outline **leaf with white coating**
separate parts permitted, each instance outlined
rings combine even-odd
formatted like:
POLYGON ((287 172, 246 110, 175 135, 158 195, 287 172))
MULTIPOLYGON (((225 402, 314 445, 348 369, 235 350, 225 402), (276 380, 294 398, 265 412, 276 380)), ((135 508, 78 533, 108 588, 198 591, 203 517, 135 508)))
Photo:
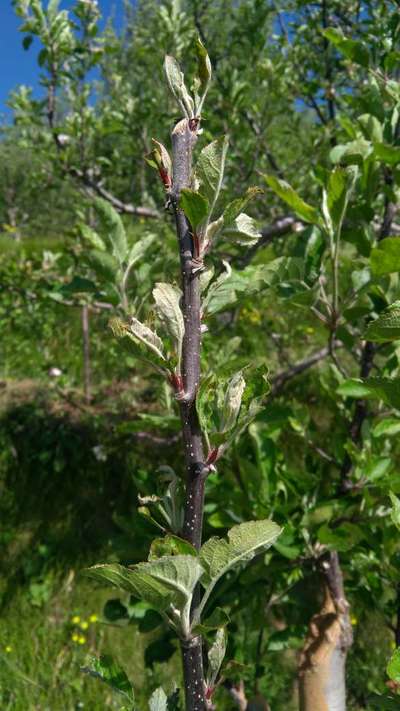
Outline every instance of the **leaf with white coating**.
POLYGON ((221 432, 226 432, 230 430, 235 426, 240 410, 242 399, 242 397, 246 384, 241 370, 232 377, 227 386, 223 407, 223 420, 221 428, 221 432))
POLYGON ((276 540, 281 533, 282 529, 270 519, 258 521, 252 521, 234 526, 228 533, 228 539, 213 537, 206 542, 200 549, 200 562, 205 571, 201 581, 206 590, 202 600, 199 612, 202 610, 213 588, 220 578, 228 571, 244 561, 249 561, 256 555, 267 550, 276 540))
POLYGON ((224 234, 234 239, 239 245, 251 246, 257 244, 261 236, 261 233, 256 224, 256 221, 245 213, 240 213, 232 225, 224 230, 224 234))
POLYGON ((155 690, 150 698, 149 703, 149 711, 167 711, 168 708, 167 703, 168 700, 166 695, 161 686, 155 690))
POLYGON ((180 307, 181 291, 171 284, 158 282, 153 290, 153 294, 156 304, 156 309, 158 317, 165 327, 173 340, 179 363, 180 363, 183 338, 185 329, 183 315, 180 307))
POLYGON ((134 317, 131 317, 129 327, 131 334, 153 351, 156 355, 162 359, 166 359, 163 353, 163 344, 158 335, 147 326, 134 317))
POLYGON ((214 206, 218 198, 222 183, 224 172, 225 163, 228 146, 228 138, 224 136, 207 145, 200 153, 196 167, 196 174, 200 181, 204 193, 214 206))
POLYGON ((208 653, 207 687, 214 687, 220 669, 226 652, 227 642, 227 635, 225 627, 221 627, 217 631, 214 643, 213 644, 208 653))
POLYGON ((167 55, 164 62, 164 67, 165 73, 169 87, 172 93, 185 115, 185 117, 189 119, 194 117, 194 102, 187 89, 184 82, 184 75, 180 68, 178 63, 174 57, 167 55))

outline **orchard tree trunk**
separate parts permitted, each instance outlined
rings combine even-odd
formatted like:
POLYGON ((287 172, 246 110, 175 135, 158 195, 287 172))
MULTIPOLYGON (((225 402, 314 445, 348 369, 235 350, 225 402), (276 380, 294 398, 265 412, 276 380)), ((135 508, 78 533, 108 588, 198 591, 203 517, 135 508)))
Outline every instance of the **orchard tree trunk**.
POLYGON ((299 674, 300 711, 346 711, 346 681, 345 674, 347 653, 352 643, 352 631, 347 602, 344 596, 343 582, 338 555, 335 551, 323 558, 321 563, 322 581, 324 596, 322 608, 311 620, 307 637, 300 657, 299 674))
MULTIPOLYGON (((197 122, 192 123, 189 119, 183 119, 173 128, 172 139, 173 185, 170 196, 175 215, 176 227, 180 256, 182 295, 181 305, 185 327, 182 349, 182 381, 179 385, 177 395, 180 406, 186 473, 186 487, 184 513, 183 536, 198 550, 201 545, 203 518, 205 475, 206 470, 201 430, 196 408, 196 398, 200 377, 201 324, 200 273, 194 264, 195 251, 192 228, 179 204, 180 190, 190 187, 192 168, 192 151, 197 138, 197 122)), ((206 709, 201 635, 181 643, 185 688, 186 711, 202 711, 206 709)), ((200 589, 194 593, 192 610, 198 605, 200 589)))

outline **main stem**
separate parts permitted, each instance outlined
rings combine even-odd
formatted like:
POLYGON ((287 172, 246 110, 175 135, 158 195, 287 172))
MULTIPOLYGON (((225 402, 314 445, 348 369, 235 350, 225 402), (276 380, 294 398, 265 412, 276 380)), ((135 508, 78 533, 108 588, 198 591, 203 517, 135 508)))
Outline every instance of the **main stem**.
MULTIPOLYGON (((199 271, 194 270, 193 260, 195 256, 192 229, 183 211, 179 206, 179 197, 181 189, 190 187, 192 168, 192 150, 197 138, 197 123, 183 118, 174 128, 172 134, 173 185, 170 195, 174 210, 179 248, 182 277, 182 309, 185 327, 182 349, 182 392, 180 396, 180 408, 186 472, 186 487, 184 513, 183 536, 198 549, 201 545, 203 518, 205 470, 202 434, 196 408, 196 395, 200 379, 201 309, 199 271)), ((202 641, 200 635, 181 642, 185 690, 186 711, 202 711, 206 708, 202 654, 202 641)), ((198 605, 200 592, 198 588, 194 596, 193 608, 198 605)))

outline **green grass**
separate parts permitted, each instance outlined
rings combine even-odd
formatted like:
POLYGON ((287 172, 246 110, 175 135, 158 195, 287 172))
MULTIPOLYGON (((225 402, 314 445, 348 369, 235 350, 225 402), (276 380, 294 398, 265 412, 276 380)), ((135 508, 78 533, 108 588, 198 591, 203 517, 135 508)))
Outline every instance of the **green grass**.
POLYGON ((120 628, 102 622, 102 610, 105 602, 110 596, 110 590, 97 589, 71 568, 64 576, 54 575, 53 588, 47 601, 38 607, 27 590, 19 590, 12 602, 3 612, 0 628, 0 707, 4 710, 23 711, 30 709, 69 711, 80 708, 95 711, 106 708, 119 709, 122 705, 119 698, 99 681, 83 673, 80 668, 88 663, 88 657, 103 654, 112 654, 124 668, 137 690, 138 701, 147 698, 147 694, 159 684, 164 683, 167 688, 171 688, 171 678, 176 677, 177 671, 178 653, 171 658, 167 665, 155 665, 153 670, 146 670, 144 660, 145 649, 154 633, 140 634, 134 627, 120 628), (98 615, 98 621, 90 622, 91 615, 98 615), (81 620, 78 624, 71 622, 76 616, 81 620))

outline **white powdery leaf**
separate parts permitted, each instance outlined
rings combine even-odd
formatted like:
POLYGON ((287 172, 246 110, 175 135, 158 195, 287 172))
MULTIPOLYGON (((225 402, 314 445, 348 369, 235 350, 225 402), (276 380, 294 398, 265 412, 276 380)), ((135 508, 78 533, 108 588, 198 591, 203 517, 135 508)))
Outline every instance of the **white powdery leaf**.
POLYGON ((200 551, 200 562, 206 571, 206 575, 202 580, 204 587, 213 587, 219 578, 226 572, 241 562, 251 560, 255 555, 265 551, 272 545, 281 533, 281 528, 270 519, 258 521, 252 521, 234 526, 228 533, 228 539, 214 537, 208 540, 202 547, 200 551))
POLYGON ((131 317, 129 328, 131 332, 137 339, 143 343, 164 360, 163 349, 163 345, 162 341, 157 334, 144 324, 134 317, 131 317))
POLYGON ((181 355, 182 343, 185 329, 183 315, 180 307, 181 291, 172 285, 167 283, 157 283, 153 290, 153 294, 156 304, 157 315, 169 333, 175 345, 179 360, 181 355))
POLYGON ((236 242, 242 245, 251 246, 257 243, 261 237, 261 233, 256 224, 255 220, 246 214, 241 212, 234 221, 233 225, 225 229, 224 232, 227 236, 234 238, 236 242))
POLYGON ((241 370, 231 378, 228 384, 225 395, 223 407, 223 421, 221 431, 226 432, 233 428, 235 426, 240 409, 243 394, 246 384, 241 370))

